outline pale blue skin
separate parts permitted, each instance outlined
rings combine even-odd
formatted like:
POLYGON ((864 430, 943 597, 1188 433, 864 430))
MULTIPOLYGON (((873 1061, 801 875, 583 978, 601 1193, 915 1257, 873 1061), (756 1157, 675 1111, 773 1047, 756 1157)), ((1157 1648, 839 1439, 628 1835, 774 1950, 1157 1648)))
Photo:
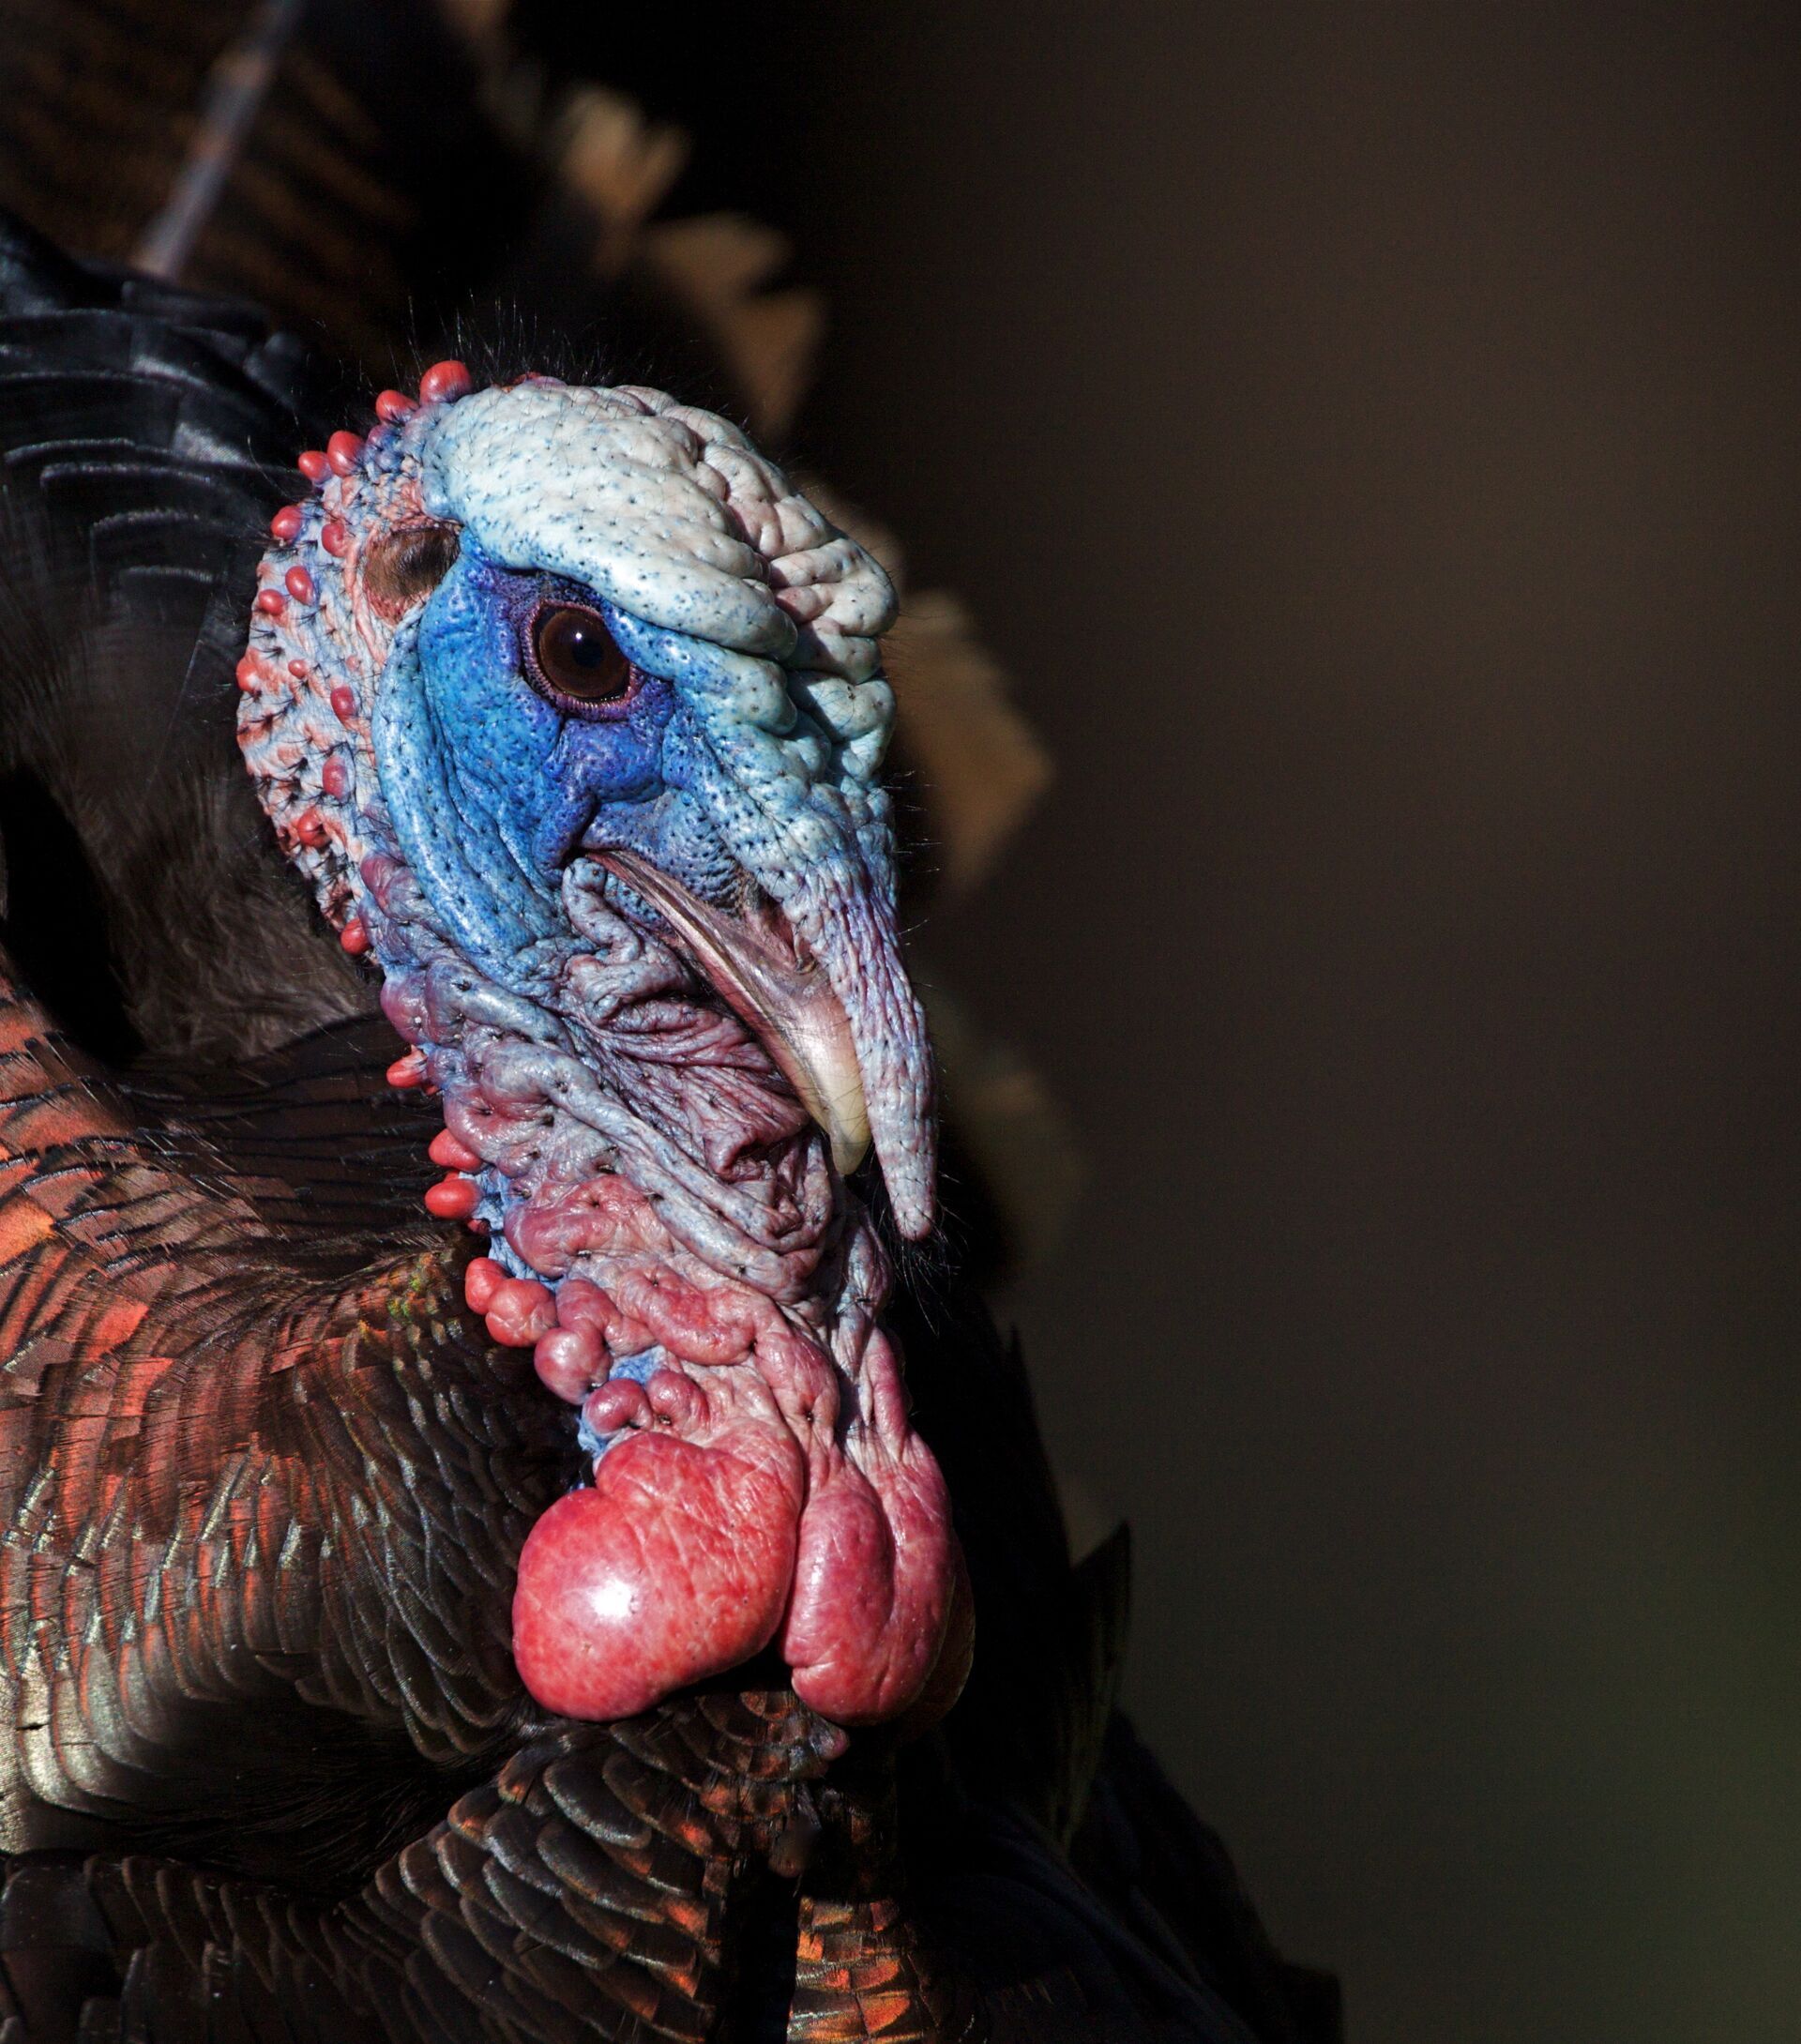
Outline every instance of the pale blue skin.
POLYGON ((259 695, 243 711, 246 758, 333 919, 359 918, 391 983, 416 974, 440 942, 492 988, 586 1031, 597 961, 578 926, 599 900, 667 944, 675 934, 646 902, 581 855, 626 851, 731 919, 762 895, 786 920, 797 980, 756 1023, 773 1030, 776 1060, 829 1134, 842 1167, 872 1138, 903 1234, 927 1233, 933 1210, 932 1073, 923 1018, 899 956, 888 800, 876 776, 894 710, 879 643, 894 616, 894 593, 879 567, 726 422, 649 391, 584 390, 532 381, 422 406, 401 424, 379 427, 295 536, 265 560, 271 585, 304 566, 318 596, 253 622, 253 647, 271 674, 351 672, 368 727, 347 726, 315 689, 292 691, 272 716, 259 695), (457 533, 460 553, 424 601, 397 617, 386 646, 350 583, 363 553, 323 544, 332 516, 370 537, 421 514, 457 533), (634 672, 629 696, 613 704, 552 700, 537 686, 528 652, 534 612, 544 602, 578 602, 598 613, 634 672), (416 894, 402 916, 388 914, 368 861, 396 854, 416 894), (348 801, 347 872, 313 826, 348 801), (323 785, 326 760, 348 765, 349 790, 323 785))

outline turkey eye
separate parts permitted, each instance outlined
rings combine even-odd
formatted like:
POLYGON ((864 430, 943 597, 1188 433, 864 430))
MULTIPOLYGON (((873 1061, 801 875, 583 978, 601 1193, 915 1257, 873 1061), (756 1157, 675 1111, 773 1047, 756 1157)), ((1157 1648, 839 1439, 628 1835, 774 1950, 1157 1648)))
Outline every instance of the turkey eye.
POLYGON ((578 605, 555 605, 539 612, 531 629, 532 653, 538 674, 549 689, 583 704, 609 703, 626 696, 632 683, 632 668, 596 611, 578 605))

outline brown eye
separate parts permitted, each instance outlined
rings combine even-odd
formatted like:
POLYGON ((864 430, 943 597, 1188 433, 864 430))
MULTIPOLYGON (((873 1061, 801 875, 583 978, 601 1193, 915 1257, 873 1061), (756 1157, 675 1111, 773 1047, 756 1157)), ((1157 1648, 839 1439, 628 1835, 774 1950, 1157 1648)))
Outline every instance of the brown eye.
POLYGON ((601 616, 595 610, 576 605, 555 605, 539 612, 531 629, 532 653, 538 674, 552 690, 584 704, 615 702, 628 693, 633 679, 630 664, 611 636, 601 616))

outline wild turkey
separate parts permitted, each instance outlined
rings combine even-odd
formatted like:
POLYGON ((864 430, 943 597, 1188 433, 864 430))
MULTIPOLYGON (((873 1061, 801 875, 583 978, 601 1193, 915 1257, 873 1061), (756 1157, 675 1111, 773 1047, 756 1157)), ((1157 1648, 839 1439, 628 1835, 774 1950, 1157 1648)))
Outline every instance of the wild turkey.
POLYGON ((358 412, 260 314, 56 251, 15 222, 0 246, 0 749, 11 964, 0 1022, 0 1635, 7 1872, 0 1906, 0 2040, 683 2037, 1316 2038, 1337 2029, 1330 1985, 1275 1959, 1219 1852, 1111 1708, 1127 1598, 1123 1535, 1072 1569, 1019 1366, 952 1274, 907 1249, 932 1226, 931 1062, 895 940, 878 642, 892 607, 883 573, 728 423, 641 386, 562 384, 528 361, 482 385, 449 361, 358 412))

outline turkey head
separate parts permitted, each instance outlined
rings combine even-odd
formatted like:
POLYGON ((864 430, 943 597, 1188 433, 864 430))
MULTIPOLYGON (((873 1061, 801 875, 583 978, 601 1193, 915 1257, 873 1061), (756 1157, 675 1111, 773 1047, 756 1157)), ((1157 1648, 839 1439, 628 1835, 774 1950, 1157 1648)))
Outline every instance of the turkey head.
POLYGON ((465 1278, 467 1303, 568 1405, 593 1476, 537 1519, 520 1558, 512 1642, 521 1678, 542 1706, 574 1718, 618 1718, 775 1647, 802 1702, 841 1724, 932 1714, 953 1700, 968 1660, 958 1554, 938 1465, 909 1422, 900 1358, 879 1324, 890 1273, 854 1173, 871 1145, 901 1234, 929 1234, 933 1215, 932 1077, 922 1018, 898 953, 890 811, 877 775, 894 708, 879 656, 895 600, 885 574, 728 421, 645 387, 583 388, 539 377, 474 392, 462 364, 440 363, 413 398, 385 391, 368 437, 341 432, 300 459, 314 493, 276 514, 240 669, 239 742, 265 807, 347 950, 380 967, 385 1012, 412 1048, 389 1076, 442 1098, 430 1210, 486 1234, 465 1278))

